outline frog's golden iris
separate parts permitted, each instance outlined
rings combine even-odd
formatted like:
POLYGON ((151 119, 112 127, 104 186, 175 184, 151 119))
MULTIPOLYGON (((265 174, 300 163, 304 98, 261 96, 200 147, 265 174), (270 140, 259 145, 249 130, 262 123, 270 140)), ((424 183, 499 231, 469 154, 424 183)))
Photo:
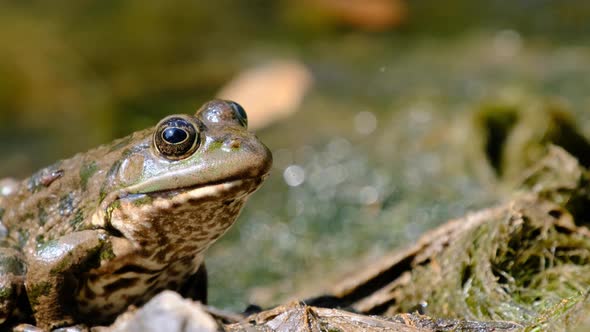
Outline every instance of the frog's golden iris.
POLYGON ((193 123, 191 119, 178 116, 171 116, 163 119, 156 127, 153 143, 158 152, 165 158, 175 160, 181 159, 193 153, 198 147, 200 139, 200 136, 197 130, 197 124, 193 123))

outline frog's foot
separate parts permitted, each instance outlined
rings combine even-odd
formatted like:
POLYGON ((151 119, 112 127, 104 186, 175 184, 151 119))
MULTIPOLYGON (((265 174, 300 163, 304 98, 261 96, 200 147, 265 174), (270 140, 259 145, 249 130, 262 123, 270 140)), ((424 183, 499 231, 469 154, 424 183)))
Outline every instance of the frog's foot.
POLYGON ((14 316, 15 310, 17 307, 17 303, 20 295, 24 293, 24 280, 25 266, 22 254, 16 250, 9 248, 0 248, 0 324, 4 323, 5 321, 14 316))

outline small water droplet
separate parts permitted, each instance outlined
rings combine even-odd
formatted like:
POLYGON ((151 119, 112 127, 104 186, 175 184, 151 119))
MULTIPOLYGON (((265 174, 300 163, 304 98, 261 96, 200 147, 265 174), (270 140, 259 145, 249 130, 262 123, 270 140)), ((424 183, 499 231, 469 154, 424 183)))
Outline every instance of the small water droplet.
POLYGON ((514 56, 521 50, 522 46, 522 39, 519 33, 513 30, 502 30, 497 33, 494 37, 493 46, 497 56, 501 58, 510 58, 514 56))
POLYGON ((362 111, 357 114, 354 119, 355 130, 359 133, 363 135, 367 135, 372 133, 376 129, 377 125, 377 120, 375 116, 372 112, 362 111))
POLYGON ((301 166, 297 165, 291 165, 287 167, 283 173, 283 177, 287 185, 294 187, 301 185, 305 180, 305 172, 303 168, 301 166))
POLYGON ((379 199, 379 194, 377 190, 377 189, 372 186, 365 186, 360 190, 359 195, 360 202, 361 204, 370 205, 376 203, 379 199))

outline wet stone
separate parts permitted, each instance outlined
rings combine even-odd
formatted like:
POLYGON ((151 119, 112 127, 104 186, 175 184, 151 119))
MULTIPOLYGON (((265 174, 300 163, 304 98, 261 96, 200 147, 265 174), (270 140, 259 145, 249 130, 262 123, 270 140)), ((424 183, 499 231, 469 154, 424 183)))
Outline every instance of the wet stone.
POLYGON ((158 331, 181 332, 194 332, 199 331, 203 332, 214 331, 218 331, 219 327, 215 320, 207 313, 201 304, 184 299, 177 293, 170 291, 164 291, 155 297, 136 312, 128 313, 121 315, 114 324, 107 328, 96 330, 102 332, 121 332, 125 331, 132 332, 154 332, 158 331))

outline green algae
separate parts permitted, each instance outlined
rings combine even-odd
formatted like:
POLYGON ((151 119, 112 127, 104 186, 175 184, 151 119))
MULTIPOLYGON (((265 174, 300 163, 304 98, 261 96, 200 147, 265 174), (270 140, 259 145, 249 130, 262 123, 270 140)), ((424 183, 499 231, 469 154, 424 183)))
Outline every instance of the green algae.
POLYGON ((113 250, 112 245, 109 244, 109 245, 101 249, 99 257, 100 259, 100 261, 107 261, 111 260, 116 257, 116 256, 113 250))
POLYGON ((94 161, 90 161, 92 162, 85 163, 80 169, 79 173, 81 186, 83 191, 85 191, 87 187, 89 179, 98 171, 98 166, 96 162, 94 161))
POLYGON ((31 305, 33 308, 38 305, 39 305, 40 301, 39 297, 49 295, 51 291, 52 285, 50 282, 46 281, 42 282, 41 282, 31 285, 29 289, 27 294, 31 305))

